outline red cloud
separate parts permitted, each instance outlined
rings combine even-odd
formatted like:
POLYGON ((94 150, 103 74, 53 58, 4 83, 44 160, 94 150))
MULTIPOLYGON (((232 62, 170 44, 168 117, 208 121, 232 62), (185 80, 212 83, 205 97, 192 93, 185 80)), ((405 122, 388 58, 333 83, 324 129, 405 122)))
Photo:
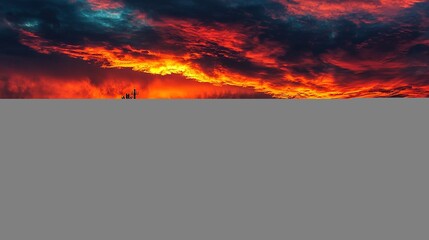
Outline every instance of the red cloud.
POLYGON ((96 10, 115 9, 119 8, 124 7, 124 5, 123 3, 116 0, 87 0, 90 5, 91 5, 92 9, 96 10))
POLYGON ((374 14, 389 15, 396 13, 399 9, 407 8, 418 2, 424 2, 424 0, 296 0, 291 3, 291 1, 285 0, 276 0, 286 6, 289 11, 294 14, 305 15, 310 15, 325 18, 337 17, 341 15, 348 14, 355 12, 366 12, 374 14))
MULTIPOLYGON (((429 88, 423 84, 418 86, 410 87, 405 78, 398 77, 387 81, 375 78, 369 79, 355 80, 350 84, 339 82, 335 73, 320 74, 311 78, 288 71, 288 66, 285 66, 285 73, 282 80, 273 82, 257 77, 246 76, 239 73, 233 72, 220 66, 215 69, 212 75, 207 74, 204 69, 192 63, 190 55, 176 56, 165 53, 134 49, 129 46, 124 46, 126 52, 122 49, 105 46, 74 46, 61 44, 57 45, 43 39, 32 33, 22 32, 22 43, 42 53, 61 53, 74 58, 103 63, 105 68, 130 68, 134 70, 161 76, 163 80, 155 81, 141 97, 146 98, 194 98, 207 97, 231 93, 242 94, 249 94, 260 92, 279 98, 332 98, 388 97, 403 94, 410 97, 426 97, 429 92, 429 88), (183 76, 177 79, 184 79, 193 80, 200 83, 183 85, 183 81, 171 81, 176 76, 183 76), (146 57, 141 53, 152 54, 150 58, 146 57)), ((403 63, 395 62, 388 65, 380 65, 378 61, 350 59, 338 54, 326 55, 325 61, 337 66, 353 71, 361 71, 385 68, 401 68, 403 63)), ((107 94, 103 87, 95 88, 84 81, 67 86, 69 90, 68 97, 84 96, 97 98, 118 97, 118 94, 107 94)), ((272 64, 271 59, 265 57, 272 53, 269 48, 259 48, 255 53, 249 53, 253 60, 262 63, 272 64)), ((125 88, 132 88, 131 84, 125 85, 119 81, 105 81, 102 86, 106 89, 113 89, 116 93, 125 88)), ((56 81, 45 81, 49 88, 57 89, 61 85, 55 85, 56 81), (49 82, 53 82, 51 87, 49 82)), ((24 86, 35 86, 30 82, 18 84, 24 86)))
MULTIPOLYGON (((427 67, 427 63, 416 57, 409 60, 403 56, 414 45, 429 45, 424 35, 411 41, 406 38, 397 40, 406 28, 398 27, 399 31, 392 31, 387 39, 396 39, 394 49, 387 53, 376 49, 384 45, 386 33, 378 39, 377 34, 350 48, 332 47, 323 51, 317 55, 312 52, 312 46, 319 43, 315 41, 307 42, 298 53, 292 46, 301 47, 300 42, 306 39, 290 39, 294 35, 286 35, 279 39, 260 36, 264 25, 247 25, 238 22, 228 23, 214 22, 204 24, 196 19, 167 17, 160 19, 151 19, 144 14, 135 10, 135 22, 141 21, 155 29, 163 43, 153 42, 149 45, 137 45, 86 40, 85 42, 74 45, 46 39, 35 31, 20 29, 20 43, 42 54, 60 53, 69 57, 99 64, 104 72, 107 69, 127 69, 152 76, 154 80, 143 85, 137 81, 129 81, 126 76, 110 76, 95 85, 85 78, 78 78, 62 83, 58 77, 43 76, 37 81, 28 76, 22 76, 13 72, 10 79, 1 88, 13 93, 33 92, 32 97, 97 98, 115 98, 120 97, 124 89, 140 88, 141 98, 193 98, 223 96, 250 96, 260 93, 278 98, 346 98, 403 96, 414 97, 428 97, 429 91, 426 82, 427 73, 406 75, 410 69, 427 67), (62 85, 68 89, 60 95, 56 95, 62 85), (357 50, 357 53, 350 54, 349 49, 357 50)), ((296 0, 294 4, 281 0, 293 14, 313 14, 319 17, 332 17, 356 11, 363 11, 379 14, 412 6, 418 0, 400 1, 332 1, 296 0)), ((95 9, 109 9, 121 6, 121 2, 88 0, 95 9)), ((421 27, 427 27, 428 21, 423 19, 420 23, 421 27)))

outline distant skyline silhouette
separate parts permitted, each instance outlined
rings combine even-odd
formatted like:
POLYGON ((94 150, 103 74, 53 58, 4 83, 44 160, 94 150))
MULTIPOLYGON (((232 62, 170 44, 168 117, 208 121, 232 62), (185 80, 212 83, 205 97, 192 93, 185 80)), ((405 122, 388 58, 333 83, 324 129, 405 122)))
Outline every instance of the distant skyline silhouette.
POLYGON ((122 95, 122 99, 137 99, 138 94, 140 94, 135 90, 137 89, 134 89, 131 94, 127 93, 123 96, 122 95))

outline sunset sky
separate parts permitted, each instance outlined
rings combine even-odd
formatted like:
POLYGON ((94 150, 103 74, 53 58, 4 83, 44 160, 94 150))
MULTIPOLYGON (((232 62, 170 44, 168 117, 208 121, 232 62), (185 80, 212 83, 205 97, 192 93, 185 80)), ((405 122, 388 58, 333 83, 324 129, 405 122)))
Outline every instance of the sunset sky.
POLYGON ((0 98, 85 98, 117 99, 136 88, 140 98, 156 99, 161 98, 255 98, 318 99, 396 97, 429 98, 429 0, 12 0, 0 0, 0 98))

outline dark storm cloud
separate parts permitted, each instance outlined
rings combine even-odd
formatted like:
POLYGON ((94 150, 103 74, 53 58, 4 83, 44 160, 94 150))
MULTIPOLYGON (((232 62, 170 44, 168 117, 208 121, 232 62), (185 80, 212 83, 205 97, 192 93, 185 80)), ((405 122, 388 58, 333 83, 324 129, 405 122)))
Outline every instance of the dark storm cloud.
POLYGON ((152 30, 149 26, 137 26, 130 24, 132 17, 129 12, 115 12, 101 13, 93 14, 86 3, 82 2, 74 2, 66 0, 35 0, 21 0, 2 4, 2 9, 0 13, 4 20, 16 27, 37 32, 40 36, 53 41, 70 44, 85 44, 85 41, 102 41, 109 42, 113 44, 127 44, 130 36, 144 36, 144 38, 140 38, 140 44, 143 44, 147 38, 150 44, 157 40, 156 32, 152 30))
MULTIPOLYGON (((122 0, 120 7, 94 9, 87 1, 81 0, 18 0, 0 3, 0 39, 2 43, 0 50, 4 62, 11 55, 27 56, 29 62, 33 61, 70 64, 85 71, 87 76, 92 72, 101 72, 92 77, 94 83, 103 82, 103 72, 95 64, 67 59, 57 54, 62 54, 87 60, 100 60, 97 64, 123 67, 124 56, 140 61, 155 61, 149 67, 156 68, 163 59, 174 57, 174 63, 195 67, 201 72, 191 71, 186 77, 194 77, 198 81, 209 81, 219 77, 219 73, 233 76, 229 84, 241 85, 235 80, 239 75, 243 85, 257 88, 256 83, 262 86, 259 90, 282 98, 281 92, 293 91, 297 87, 340 94, 357 85, 353 92, 359 91, 358 87, 368 86, 362 95, 375 93, 399 96, 427 86, 429 82, 429 1, 408 0, 398 1, 395 7, 381 1, 318 1, 332 9, 332 13, 325 9, 314 9, 315 0, 238 0, 234 1, 220 0, 122 0), (27 31, 45 40, 32 49, 46 49, 50 53, 59 53, 50 56, 49 60, 30 50, 28 41, 24 45, 19 31, 27 31), (88 57, 83 57, 86 47, 101 47, 104 54, 88 52, 88 57), (374 84, 390 84, 385 86, 386 90, 368 87, 374 84), (395 13, 384 14, 383 9, 398 7, 395 13), (352 4, 356 11, 346 9, 347 4, 352 4), (323 83, 318 82, 324 77, 331 80, 323 83), (108 51, 114 52, 114 56, 108 55, 108 51), (198 79, 201 74, 209 76, 198 79), (113 59, 99 59, 108 56, 113 59), (119 58, 122 65, 116 65, 119 58), (249 79, 248 85, 243 79, 249 79)), ((317 97, 316 93, 308 92, 296 96, 317 97)), ((105 6, 112 1, 104 0, 105 6)), ((172 72, 180 75, 180 70, 172 72)))
POLYGON ((280 10, 284 9, 282 5, 271 1, 257 0, 238 0, 234 1, 220 0, 207 0, 203 1, 193 0, 183 0, 179 1, 175 0, 149 0, 145 1, 133 0, 125 0, 124 3, 128 6, 133 7, 147 13, 151 17, 160 20, 166 17, 180 18, 185 19, 195 19, 207 23, 220 22, 224 23, 243 22, 252 23, 259 19, 266 19, 268 11, 278 12, 280 10))

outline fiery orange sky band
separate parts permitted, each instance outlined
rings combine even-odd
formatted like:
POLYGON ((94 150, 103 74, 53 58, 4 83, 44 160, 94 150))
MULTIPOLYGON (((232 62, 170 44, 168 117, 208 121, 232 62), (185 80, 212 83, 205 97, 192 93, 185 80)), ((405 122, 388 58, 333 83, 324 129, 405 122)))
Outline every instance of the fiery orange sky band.
POLYGON ((334 1, 298 0, 294 1, 280 0, 226 1, 219 0, 201 1, 174 1, 92 0, 30 1, 23 0, 9 3, 0 3, 0 40, 5 43, 0 48, 0 98, 119 98, 126 92, 137 89, 141 98, 250 98, 317 99, 400 97, 419 98, 429 97, 429 2, 422 0, 364 0, 334 1))

